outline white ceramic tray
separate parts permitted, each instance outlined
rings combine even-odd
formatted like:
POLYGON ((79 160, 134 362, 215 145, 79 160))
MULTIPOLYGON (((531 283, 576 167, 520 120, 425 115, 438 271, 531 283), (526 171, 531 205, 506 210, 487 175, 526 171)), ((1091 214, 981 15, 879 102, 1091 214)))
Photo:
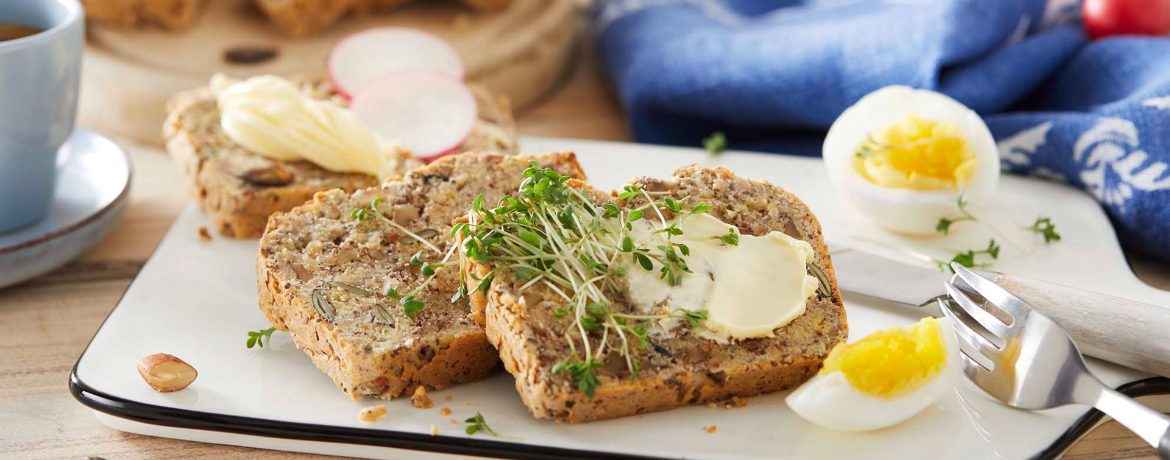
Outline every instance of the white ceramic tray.
MULTIPOLYGON (((295 347, 286 333, 276 333, 267 348, 245 349, 246 331, 269 327, 257 304, 254 268, 256 241, 200 240, 196 231, 208 221, 193 206, 184 211, 80 358, 71 377, 71 390, 80 402, 95 409, 101 422, 118 429, 151 435, 273 449, 379 458, 431 458, 435 453, 536 459, 651 458, 792 459, 1053 458, 1100 419, 1100 414, 1079 406, 1034 413, 1008 409, 965 382, 911 421, 879 432, 848 434, 824 430, 799 419, 783 405, 783 393, 750 398, 748 406, 729 410, 702 406, 579 425, 563 425, 531 418, 515 392, 511 377, 501 372, 481 382, 433 392, 435 409, 415 409, 406 399, 387 402, 388 416, 372 425, 357 421, 358 411, 376 400, 351 401, 295 347), (138 377, 134 365, 146 354, 165 351, 181 357, 199 369, 198 381, 184 391, 167 394, 152 392, 138 377), (463 419, 478 411, 507 439, 465 435, 463 419), (702 428, 717 425, 713 434, 702 428)), ((1170 305, 1170 294, 1144 285, 1130 273, 1106 216, 1088 195, 1063 185, 1006 176, 999 191, 1000 220, 1028 223, 1040 213, 1053 217, 1065 240, 1051 247, 1024 238, 1005 250, 1000 270, 1084 287, 1160 305, 1170 305)), ((840 204, 818 159, 730 152, 714 162, 748 177, 766 179, 789 189, 805 200, 819 217, 832 246, 873 250, 904 258, 911 252, 939 257, 957 245, 986 244, 986 236, 971 228, 949 239, 903 240, 875 232, 840 204)), ((555 139, 524 139, 525 151, 574 150, 597 187, 614 187, 635 174, 665 175, 678 165, 712 161, 700 150, 555 139)), ((845 295, 852 339, 874 330, 914 322, 925 312, 845 295)), ((1094 361, 1090 366, 1104 381, 1133 395, 1170 393, 1169 380, 1094 361)), ((1170 398, 1145 398, 1163 406, 1170 398)))

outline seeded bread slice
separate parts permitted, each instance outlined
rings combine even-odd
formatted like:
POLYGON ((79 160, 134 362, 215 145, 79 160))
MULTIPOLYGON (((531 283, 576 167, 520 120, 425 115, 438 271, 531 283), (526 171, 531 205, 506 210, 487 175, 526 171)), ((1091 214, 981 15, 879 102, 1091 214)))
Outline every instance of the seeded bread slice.
POLYGON ((141 26, 149 24, 172 30, 184 29, 192 24, 202 0, 82 0, 87 19, 99 22, 123 26, 141 26))
POLYGON ((339 190, 317 193, 311 201, 288 212, 273 214, 262 239, 256 263, 260 308, 276 328, 290 332, 297 346, 349 396, 371 395, 385 399, 411 393, 420 385, 435 389, 479 379, 498 362, 498 354, 488 342, 480 324, 468 317, 470 310, 466 297, 451 301, 459 286, 457 255, 451 255, 451 265, 438 270, 433 281, 416 297, 426 305, 409 319, 397 301, 380 294, 388 283, 404 293, 420 285, 426 277, 408 261, 420 250, 422 261, 437 262, 450 250, 452 221, 467 212, 476 196, 482 193, 490 203, 519 188, 522 173, 531 158, 570 177, 585 178, 573 153, 520 156, 470 153, 445 157, 395 180, 351 193, 339 190), (427 238, 441 253, 436 253, 391 224, 372 216, 357 221, 350 213, 368 207, 379 198, 378 210, 402 227, 427 238))
MULTIPOLYGON (((179 94, 168 103, 169 116, 162 130, 169 155, 181 168, 193 198, 210 217, 216 231, 223 235, 238 238, 253 238, 261 236, 270 215, 276 212, 287 211, 308 201, 316 192, 339 188, 349 192, 378 185, 378 178, 364 174, 332 172, 305 161, 292 162, 272 160, 249 151, 229 138, 220 126, 220 114, 214 97, 209 88, 201 88, 179 94)), ((470 85, 478 105, 479 119, 469 137, 456 152, 481 151, 515 153, 517 144, 514 124, 510 106, 506 98, 496 96, 481 86, 470 85)), ((309 96, 345 104, 345 100, 337 96, 328 82, 320 80, 301 80, 299 85, 309 96)), ((419 165, 403 151, 401 173, 419 165)))
MULTIPOLYGON (((416 0, 253 0, 257 6, 282 33, 294 37, 303 37, 313 34, 330 26, 351 12, 360 15, 391 10, 412 3, 416 0)), ((464 4, 475 9, 485 11, 499 10, 511 4, 513 0, 463 0, 464 4)))
MULTIPOLYGON (((737 397, 744 397, 792 388, 814 375, 833 346, 847 338, 846 316, 819 223, 806 206, 791 193, 765 182, 738 178, 728 169, 693 165, 676 170, 671 181, 641 177, 631 182, 647 191, 664 191, 677 200, 687 196, 690 206, 702 202, 714 207, 708 213, 747 234, 760 236, 776 230, 808 242, 816 252, 808 273, 818 276, 824 288, 807 301, 805 314, 774 331, 774 337, 747 339, 724 344, 693 335, 690 329, 679 329, 672 335, 650 334, 647 348, 632 347, 642 369, 632 381, 623 358, 613 351, 597 372, 601 382, 592 398, 577 389, 577 384, 566 373, 553 373, 553 366, 571 356, 564 335, 573 318, 555 316, 556 308, 564 306, 562 299, 539 284, 520 291, 523 282, 504 270, 496 275, 486 292, 472 296, 472 310, 484 311, 488 338, 499 351, 505 368, 515 377, 517 390, 534 416, 573 423, 633 415, 737 397)), ((469 276, 484 277, 490 268, 465 257, 469 276)), ((641 314, 620 299, 609 307, 618 312, 641 314)), ((623 207, 629 205, 609 195, 593 192, 599 203, 611 202, 623 207)))

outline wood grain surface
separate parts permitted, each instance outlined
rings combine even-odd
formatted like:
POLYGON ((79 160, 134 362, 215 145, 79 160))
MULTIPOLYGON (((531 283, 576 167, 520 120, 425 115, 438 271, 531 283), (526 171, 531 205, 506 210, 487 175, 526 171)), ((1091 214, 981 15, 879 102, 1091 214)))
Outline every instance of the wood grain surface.
MULTIPOLYGON (((119 225, 103 243, 81 259, 38 279, 0 291, 0 459, 84 459, 97 456, 110 460, 133 459, 216 459, 239 458, 274 459, 323 459, 328 457, 205 444, 124 433, 102 426, 89 410, 73 399, 67 390, 68 375, 77 358, 187 201, 178 174, 163 152, 156 147, 122 141, 131 154, 135 174, 130 203, 119 225)), ((519 116, 521 134, 611 140, 629 140, 619 108, 586 52, 555 95, 519 116)), ((1090 433, 1064 457, 1071 460, 1154 459, 1153 450, 1118 424, 1110 422, 1090 433)), ((1140 273, 1150 274, 1149 282, 1170 289, 1170 269, 1162 263, 1139 259, 1135 264, 1140 273)), ((166 331, 143 331, 162 334, 166 331)))
POLYGON ((353 33, 375 27, 408 27, 428 31, 446 40, 463 58, 467 77, 509 97, 514 107, 530 107, 536 99, 548 93, 568 65, 582 21, 573 0, 517 0, 505 11, 472 14, 458 2, 415 2, 392 13, 351 17, 307 38, 291 39, 277 31, 250 2, 224 1, 207 2, 191 27, 181 33, 153 28, 140 29, 90 24, 81 83, 79 122, 97 130, 159 144, 158 133, 164 117, 163 106, 175 92, 207 84, 210 75, 219 71, 238 78, 267 73, 282 75, 324 75, 327 54, 337 43, 353 33), (233 63, 223 59, 227 51, 241 49, 272 51, 272 58, 263 62, 233 63))

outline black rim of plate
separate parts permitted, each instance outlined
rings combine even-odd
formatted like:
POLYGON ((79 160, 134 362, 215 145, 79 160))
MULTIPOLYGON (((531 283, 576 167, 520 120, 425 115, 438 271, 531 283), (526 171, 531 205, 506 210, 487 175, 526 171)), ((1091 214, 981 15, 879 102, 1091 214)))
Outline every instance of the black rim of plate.
MULTIPOLYGON (((443 436, 397 431, 342 427, 300 423, 201 412, 142 403, 113 396, 89 387, 77 375, 75 366, 70 376, 70 391, 79 402, 95 410, 117 417, 137 422, 183 429, 206 430, 247 435, 320 442, 354 444, 453 454, 529 460, 636 459, 664 459, 668 457, 654 457, 506 442, 484 439, 443 436)), ((1095 426, 1105 415, 1096 409, 1090 409, 1051 445, 1030 458, 1040 460, 1055 459, 1095 426)), ((1116 390, 1131 397, 1170 394, 1170 378, 1152 377, 1122 385, 1116 390)))

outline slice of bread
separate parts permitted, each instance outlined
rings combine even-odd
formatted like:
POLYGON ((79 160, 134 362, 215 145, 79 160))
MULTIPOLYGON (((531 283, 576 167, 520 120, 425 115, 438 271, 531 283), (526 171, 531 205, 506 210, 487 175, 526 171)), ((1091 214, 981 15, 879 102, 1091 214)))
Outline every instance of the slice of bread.
POLYGON ((99 22, 123 26, 132 26, 155 25, 166 29, 177 30, 184 29, 190 26, 193 22, 202 0, 82 0, 87 19, 99 22))
MULTIPOLYGON (((374 4, 375 0, 253 0, 259 10, 265 14, 273 25, 281 32, 291 37, 302 37, 310 35, 328 27, 357 7, 361 4, 374 4)), ((413 0, 378 0, 378 3, 390 3, 387 8, 408 3, 413 0)))
MULTIPOLYGON (((624 360, 612 347, 603 366, 595 370, 600 382, 591 398, 581 391, 568 372, 555 372, 554 366, 572 356, 565 334, 574 318, 555 312, 566 304, 562 298, 540 283, 529 287, 507 270, 498 271, 487 290, 472 295, 472 310, 485 312, 487 337, 498 350, 505 367, 516 379, 516 388, 534 416, 572 423, 613 418, 794 388, 815 373, 833 346, 847 338, 846 316, 819 223, 807 207, 791 193, 765 182, 739 178, 726 169, 691 166, 676 169, 671 180, 638 177, 631 182, 646 191, 660 191, 677 200, 687 197, 690 206, 703 202, 713 207, 708 214, 736 227, 744 234, 763 235, 776 230, 810 243, 816 254, 808 272, 821 280, 822 288, 806 302, 806 313, 774 331, 774 336, 721 343, 694 335, 690 329, 682 328, 671 334, 649 334, 646 347, 630 347, 641 368, 633 380, 624 360)), ((470 286, 491 269, 464 256, 470 286)), ((612 195, 591 192, 599 204, 612 203, 624 208, 630 205, 612 195)), ((607 308, 619 313, 640 314, 621 297, 607 308)), ((570 185, 580 188, 585 185, 569 181, 570 185)))
MULTIPOLYGON (((361 15, 391 10, 412 3, 416 0, 253 0, 259 10, 265 14, 277 29, 288 36, 297 37, 308 36, 327 28, 350 13, 361 15)), ((500 10, 511 4, 515 0, 463 0, 464 4, 477 10, 486 11, 500 10)))
POLYGON ((420 385, 436 389, 455 383, 478 380, 496 364, 499 355, 486 339, 482 326, 469 317, 470 309, 466 296, 452 301, 460 286, 456 255, 451 255, 451 265, 440 269, 416 298, 426 305, 409 319, 397 301, 381 294, 388 283, 404 293, 423 283, 422 267, 409 263, 417 252, 421 261, 438 262, 452 249, 451 221, 465 214, 478 194, 493 201, 519 188, 522 172, 533 159, 568 176, 584 179, 584 174, 572 153, 520 156, 470 153, 445 157, 395 180, 351 193, 339 190, 317 193, 312 201, 285 213, 273 214, 262 239, 256 263, 260 308, 276 328, 290 332, 297 346, 348 395, 355 398, 361 395, 389 398, 412 392, 420 385), (369 208, 376 199, 379 212, 399 225, 371 216, 357 220, 352 211, 369 208), (439 253, 402 231, 402 227, 427 239, 439 253))
MULTIPOLYGON (((247 150, 228 137, 220 125, 220 116, 215 99, 209 88, 202 88, 178 94, 168 105, 169 115, 163 130, 167 150, 172 159, 180 165, 192 197, 209 216, 216 231, 223 235, 238 238, 254 238, 260 236, 270 215, 276 212, 287 211, 310 200, 316 192, 334 189, 352 191, 378 185, 378 178, 364 174, 332 172, 307 161, 292 162, 272 160, 247 150)), ((469 85, 477 101, 480 119, 458 152, 481 151, 515 153, 517 141, 510 105, 505 98, 496 96, 481 86, 469 85)), ((313 97, 333 100, 341 105, 346 103, 336 95, 328 82, 315 79, 298 81, 305 92, 313 97)), ((403 153, 401 173, 419 165, 403 153)))

